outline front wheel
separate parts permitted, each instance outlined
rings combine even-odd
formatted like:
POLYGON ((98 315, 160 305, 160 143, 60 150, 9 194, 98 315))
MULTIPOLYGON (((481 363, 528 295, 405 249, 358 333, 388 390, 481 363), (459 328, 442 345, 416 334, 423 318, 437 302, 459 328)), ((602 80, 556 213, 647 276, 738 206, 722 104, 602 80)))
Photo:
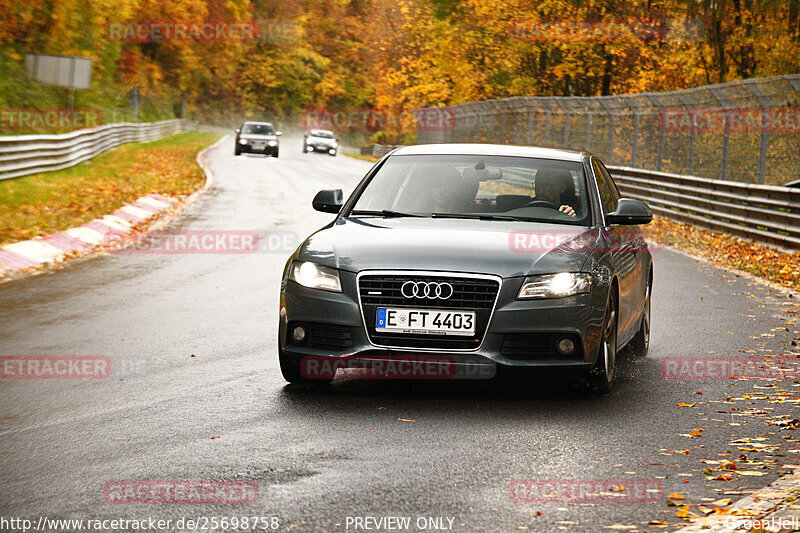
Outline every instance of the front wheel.
POLYGON ((271 153, 272 157, 278 158, 279 156, 279 151, 280 150, 276 149, 271 153))
POLYGON ((589 378, 589 383, 590 387, 602 393, 607 393, 612 390, 616 377, 617 333, 617 313, 616 296, 614 291, 610 292, 603 325, 602 334, 596 366, 590 371, 589 378))

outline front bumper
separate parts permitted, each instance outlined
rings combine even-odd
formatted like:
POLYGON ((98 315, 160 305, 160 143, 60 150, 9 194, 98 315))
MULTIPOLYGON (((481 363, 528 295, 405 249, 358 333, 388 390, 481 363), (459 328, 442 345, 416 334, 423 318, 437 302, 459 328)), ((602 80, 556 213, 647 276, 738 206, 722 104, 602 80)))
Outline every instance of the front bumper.
POLYGON ((246 144, 238 144, 238 148, 240 152, 253 153, 272 153, 276 152, 279 148, 278 143, 271 147, 269 144, 263 145, 255 145, 251 143, 246 144))
POLYGON ((336 152, 338 147, 328 145, 312 143, 305 143, 305 149, 307 152, 310 147, 314 152, 321 152, 328 153, 332 151, 336 152))
POLYGON ((450 349, 415 347, 381 346, 369 337, 359 302, 357 277, 354 273, 339 271, 343 293, 337 293, 307 288, 288 280, 280 298, 279 342, 283 353, 297 363, 305 356, 327 357, 339 360, 384 357, 401 360, 422 356, 441 355, 460 364, 469 365, 485 363, 508 367, 554 367, 586 369, 594 366, 599 348, 607 294, 594 286, 590 293, 563 298, 518 301, 516 297, 524 278, 508 278, 502 280, 495 307, 479 346, 472 349, 450 349), (564 356, 555 349, 556 343, 565 337, 574 341, 576 347, 573 353, 564 356), (302 325, 310 334, 302 342, 295 342, 288 333, 297 325, 302 325))

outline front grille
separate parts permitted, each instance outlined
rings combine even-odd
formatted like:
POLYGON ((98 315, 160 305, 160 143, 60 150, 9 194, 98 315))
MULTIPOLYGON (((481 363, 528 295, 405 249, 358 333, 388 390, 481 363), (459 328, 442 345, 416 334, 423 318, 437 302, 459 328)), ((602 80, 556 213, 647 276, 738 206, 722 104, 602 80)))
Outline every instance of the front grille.
POLYGON ((369 305, 455 309, 475 310, 492 308, 500 285, 496 280, 471 278, 458 278, 438 276, 394 275, 365 276, 360 279, 359 286, 362 304, 369 305), (446 300, 423 298, 406 298, 401 293, 401 287, 406 281, 437 282, 447 282, 453 286, 454 291, 452 296, 446 300), (377 292, 381 294, 372 294, 377 292))
POLYGON ((487 328, 500 286, 499 281, 494 279, 410 273, 408 274, 373 274, 361 276, 359 280, 359 294, 370 339, 375 344, 386 346, 441 349, 475 349, 480 345, 487 328), (375 329, 377 307, 413 308, 476 311, 476 328, 474 337, 463 337, 432 334, 377 333, 375 329), (419 297, 406 298, 401 292, 402 285, 408 281, 448 283, 453 287, 453 294, 446 299, 419 297))
POLYGON ((582 343, 578 336, 559 333, 536 333, 522 333, 506 334, 501 347, 501 355, 514 360, 564 359, 563 360, 583 359, 582 343), (568 355, 563 355, 558 352, 556 346, 559 340, 565 337, 570 338, 576 345, 575 351, 568 355))
POLYGON ((301 326, 305 328, 306 332, 306 336, 302 343, 298 343, 290 338, 289 339, 291 343, 301 346, 324 350, 341 351, 352 347, 352 328, 345 326, 324 323, 290 322, 287 331, 290 337, 295 326, 301 326))

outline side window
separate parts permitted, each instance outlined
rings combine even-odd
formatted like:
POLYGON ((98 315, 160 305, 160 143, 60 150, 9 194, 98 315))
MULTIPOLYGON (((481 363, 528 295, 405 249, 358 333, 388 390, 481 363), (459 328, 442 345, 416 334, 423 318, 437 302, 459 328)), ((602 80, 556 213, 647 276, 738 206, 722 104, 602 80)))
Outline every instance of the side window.
POLYGON ((613 181, 605 168, 596 158, 592 159, 593 170, 597 180, 598 188, 603 209, 606 214, 613 212, 616 208, 617 203, 620 197, 615 185, 614 186, 613 181))

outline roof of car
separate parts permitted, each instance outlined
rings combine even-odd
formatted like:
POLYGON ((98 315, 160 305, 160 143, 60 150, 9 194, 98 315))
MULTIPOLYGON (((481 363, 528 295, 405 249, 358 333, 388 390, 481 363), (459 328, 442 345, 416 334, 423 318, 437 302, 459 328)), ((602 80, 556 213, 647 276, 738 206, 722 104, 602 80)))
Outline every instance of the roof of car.
POLYGON ((396 150, 392 155, 473 155, 496 156, 513 156, 563 160, 568 161, 581 161, 590 154, 586 152, 528 146, 523 146, 488 144, 479 144, 453 143, 451 144, 427 144, 403 146, 396 150))
POLYGON ((245 125, 250 124, 254 124, 271 126, 274 125, 270 122, 250 121, 245 121, 244 123, 245 125))
POLYGON ((315 129, 310 130, 311 135, 312 134, 317 133, 324 133, 333 134, 333 132, 329 130, 315 129))

